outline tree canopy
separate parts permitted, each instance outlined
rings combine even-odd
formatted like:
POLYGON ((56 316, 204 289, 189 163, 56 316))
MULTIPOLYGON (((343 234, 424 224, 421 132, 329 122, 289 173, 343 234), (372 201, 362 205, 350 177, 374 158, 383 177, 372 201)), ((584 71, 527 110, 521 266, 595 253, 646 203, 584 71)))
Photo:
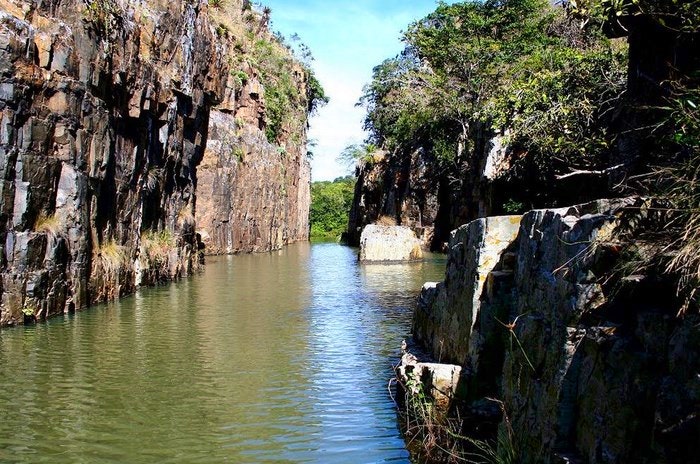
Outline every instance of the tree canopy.
POLYGON ((692 32, 697 32, 700 27, 700 0, 565 0, 561 2, 567 8, 570 14, 586 21, 593 19, 604 22, 619 30, 626 31, 623 18, 627 18, 642 15, 654 18, 661 24, 679 31, 692 32))
POLYGON ((568 20, 561 8, 553 8, 545 0, 491 0, 483 2, 464 2, 451 5, 440 4, 435 12, 409 26, 404 36, 405 49, 399 56, 386 60, 374 69, 372 82, 366 86, 360 103, 368 109, 364 127, 370 132, 370 142, 389 150, 409 151, 418 145, 430 150, 438 161, 447 165, 469 149, 470 135, 477 127, 486 127, 490 132, 508 134, 509 145, 542 168, 557 173, 564 173, 572 169, 594 166, 602 151, 612 142, 607 132, 612 104, 624 87, 626 64, 626 45, 612 42, 599 33, 584 34, 568 20))
POLYGON ((338 239, 342 233, 346 231, 348 223, 348 218, 352 203, 355 183, 353 176, 341 177, 332 182, 326 181, 314 182, 311 186, 311 196, 312 200, 310 212, 310 234, 312 239, 338 239))
POLYGON ((368 109, 364 127, 370 132, 370 142, 389 150, 410 151, 415 145, 430 149, 437 161, 447 165, 469 148, 470 132, 485 126, 490 132, 507 134, 509 145, 545 171, 562 174, 574 169, 595 166, 612 138, 607 131, 613 103, 625 86, 626 45, 612 42, 599 33, 584 34, 568 20, 561 8, 553 8, 544 0, 491 0, 483 2, 464 2, 451 5, 443 4, 425 18, 410 25, 404 36, 405 50, 398 56, 387 60, 375 68, 372 82, 366 86, 360 103, 368 109))

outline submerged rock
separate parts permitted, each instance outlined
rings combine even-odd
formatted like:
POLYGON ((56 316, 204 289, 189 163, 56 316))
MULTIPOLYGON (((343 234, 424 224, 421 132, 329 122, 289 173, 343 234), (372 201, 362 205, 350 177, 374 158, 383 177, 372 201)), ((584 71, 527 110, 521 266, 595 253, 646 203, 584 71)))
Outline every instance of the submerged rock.
POLYGON ((421 247, 421 243, 414 232, 409 227, 392 226, 368 225, 364 229, 361 235, 359 260, 362 262, 392 262, 413 261, 422 259, 423 255, 421 247))

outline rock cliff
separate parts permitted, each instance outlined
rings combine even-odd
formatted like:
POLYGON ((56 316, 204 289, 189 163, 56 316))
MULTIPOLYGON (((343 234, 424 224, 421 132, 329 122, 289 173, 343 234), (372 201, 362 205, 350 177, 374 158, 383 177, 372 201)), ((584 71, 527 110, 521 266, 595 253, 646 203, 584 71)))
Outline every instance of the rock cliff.
MULTIPOLYGON (((388 216, 399 225, 412 228, 430 247, 438 217, 440 186, 439 174, 435 171, 435 164, 429 155, 421 148, 412 153, 410 157, 402 157, 387 153, 359 163, 356 169, 357 180, 349 219, 347 239, 350 244, 359 245, 363 228, 378 221, 382 216, 388 216)), ((444 238, 446 233, 439 233, 439 238, 444 238)), ((448 226, 447 233, 452 229, 448 226)))
MULTIPOLYGON (((214 241, 213 251, 263 250, 306 237, 309 167, 303 155, 304 133, 295 127, 276 141, 294 138, 286 147, 287 162, 280 162, 280 152, 265 139, 263 91, 252 70, 244 86, 234 89, 237 75, 246 70, 240 57, 246 55, 225 25, 219 23, 206 1, 56 0, 27 1, 0 0, 0 169, 2 173, 0 204, 0 325, 11 325, 83 308, 89 304, 130 293, 138 286, 185 276, 199 267, 199 236, 223 236, 206 224, 197 235, 197 195, 202 195, 205 210, 209 199, 219 193, 219 201, 207 206, 213 217, 240 222, 237 246, 222 248, 229 238, 214 241), (245 154, 248 174, 233 176, 226 170, 236 170, 216 156, 228 156, 239 147, 245 154), (282 210, 267 214, 246 209, 246 198, 254 198, 254 203, 282 210), (240 130, 243 134, 233 142, 221 143, 227 132, 240 130), (197 173, 202 160, 219 171, 197 173), (228 208, 243 208, 232 215, 228 208), (272 201, 289 202, 274 207, 272 201)), ((241 33, 261 42, 270 38, 264 18, 234 2, 230 3, 249 24, 240 23, 241 33)), ((304 73, 296 81, 303 89, 304 73)))
MULTIPOLYGON (((513 174, 513 168, 517 155, 510 152, 504 141, 506 137, 488 130, 481 124, 476 124, 469 136, 468 148, 463 151, 445 168, 432 152, 419 146, 410 153, 398 150, 372 162, 360 162, 356 169, 357 182, 348 225, 348 241, 357 246, 362 229, 367 225, 375 223, 382 216, 393 218, 398 224, 413 228, 433 250, 441 251, 450 238, 451 231, 477 218, 522 212, 523 208, 552 207, 593 200, 607 189, 606 183, 596 179, 586 184, 567 178, 546 183, 536 180, 528 173, 513 174)), ((538 169, 531 166, 527 169, 538 169)))
MULTIPOLYGON (((226 55, 233 56, 234 70, 228 74, 223 101, 212 109, 209 126, 209 139, 198 174, 196 223, 208 254, 269 251, 295 241, 308 240, 311 170, 306 154, 306 134, 308 113, 315 103, 307 69, 294 59, 290 52, 265 29, 256 32, 236 30, 236 23, 252 22, 241 2, 240 8, 226 6, 225 17, 218 16, 223 37, 221 41, 227 49, 226 55)), ((252 21, 265 21, 261 18, 252 21)))
POLYGON ((549 463, 692 462, 692 440, 700 435, 699 325, 697 315, 677 316, 674 285, 649 275, 622 274, 623 278, 613 278, 611 270, 625 265, 614 242, 614 231, 634 224, 646 204, 640 199, 608 200, 568 208, 532 211, 521 217, 480 219, 456 231, 452 236, 445 283, 425 285, 414 319, 414 336, 437 360, 462 367, 453 407, 459 409, 471 427, 501 421, 500 428, 512 427, 511 442, 498 445, 512 447, 519 463, 549 463), (497 407, 488 407, 489 397, 503 402, 505 417, 497 407))
POLYGON ((274 250, 294 241, 309 240, 308 218, 310 203, 310 185, 311 169, 304 152, 294 145, 287 151, 269 143, 262 131, 247 124, 237 128, 233 115, 214 110, 210 122, 210 139, 198 175, 196 222, 207 254, 222 254, 243 252, 260 252, 274 250))

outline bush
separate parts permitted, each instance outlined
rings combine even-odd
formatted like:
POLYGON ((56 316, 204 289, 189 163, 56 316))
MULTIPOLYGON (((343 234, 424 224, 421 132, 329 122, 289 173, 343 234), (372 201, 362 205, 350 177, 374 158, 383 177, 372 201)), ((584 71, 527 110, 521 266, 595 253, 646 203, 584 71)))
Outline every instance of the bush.
POLYGON ((49 216, 42 212, 37 218, 34 227, 34 231, 51 235, 56 235, 62 227, 62 225, 58 217, 54 215, 49 216))
POLYGON ((627 244, 626 252, 635 258, 631 260, 636 269, 670 275, 677 282, 678 294, 682 301, 679 314, 700 309, 699 289, 700 285, 700 110, 700 91, 695 84, 676 85, 674 98, 669 99, 668 106, 660 109, 664 117, 661 123, 650 135, 655 139, 657 149, 654 161, 656 166, 650 174, 643 177, 642 188, 646 189, 647 194, 655 199, 652 211, 656 220, 640 228, 641 232, 622 238, 627 244), (645 253, 639 253, 634 257, 634 252, 639 249, 644 249, 645 253))

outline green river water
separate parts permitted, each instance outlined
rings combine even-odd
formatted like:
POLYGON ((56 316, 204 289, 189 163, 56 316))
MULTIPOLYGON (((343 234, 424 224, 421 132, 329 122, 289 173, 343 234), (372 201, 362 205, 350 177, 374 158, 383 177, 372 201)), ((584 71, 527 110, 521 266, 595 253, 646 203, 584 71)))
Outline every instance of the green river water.
POLYGON ((410 330, 410 317, 422 282, 442 279, 445 262, 439 258, 406 265, 359 265, 355 250, 335 244, 302 244, 270 254, 209 258, 204 273, 171 285, 143 290, 131 297, 43 324, 0 331, 0 463, 349 463, 410 462, 387 387, 402 339, 410 330))

